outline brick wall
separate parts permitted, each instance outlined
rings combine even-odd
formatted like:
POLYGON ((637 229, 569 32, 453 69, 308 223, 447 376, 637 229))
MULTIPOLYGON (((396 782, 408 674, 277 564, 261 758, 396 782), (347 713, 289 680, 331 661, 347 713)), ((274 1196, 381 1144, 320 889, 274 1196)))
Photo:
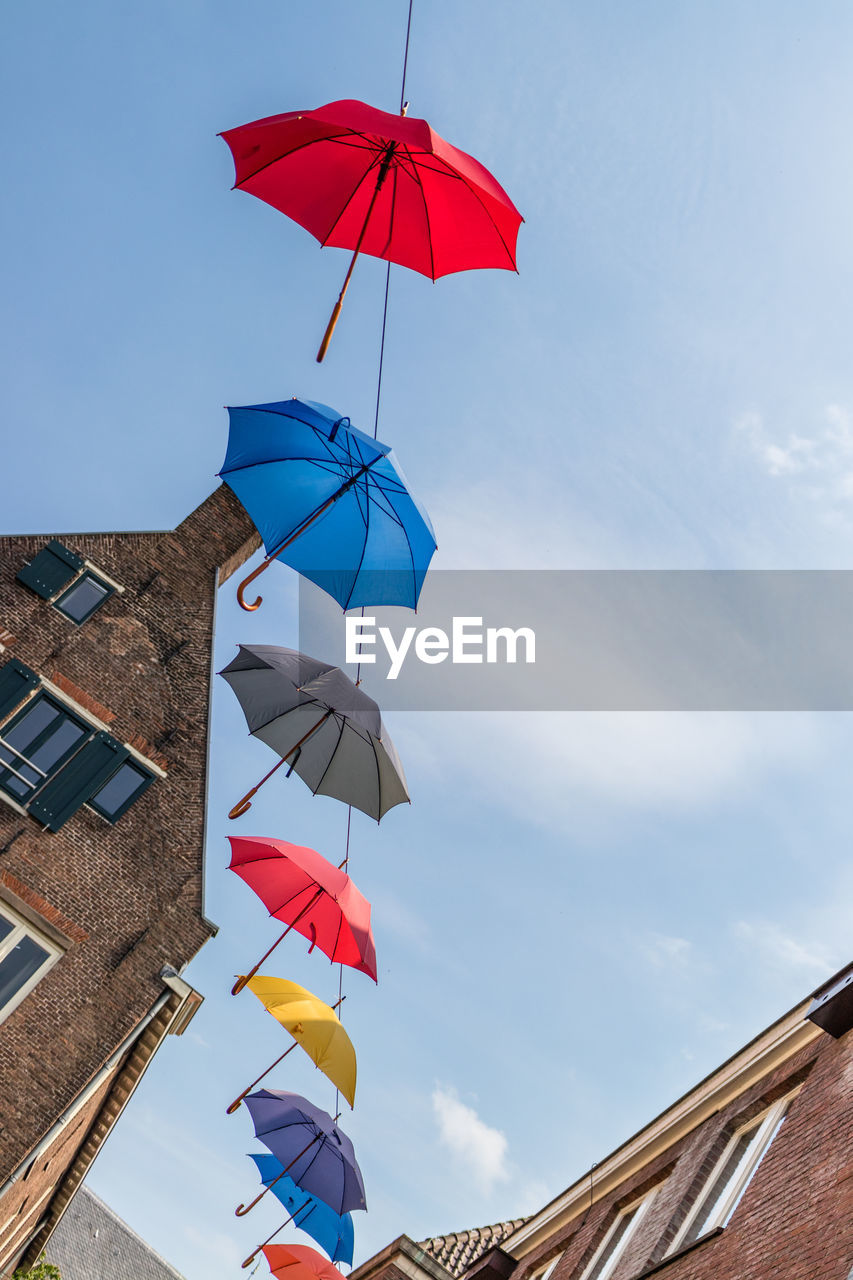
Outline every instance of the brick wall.
MULTIPOLYGON (((231 491, 222 486, 172 533, 53 535, 124 586, 79 628, 14 579, 18 569, 44 546, 49 535, 0 538, 0 625, 6 657, 16 657, 108 723, 111 735, 132 745, 167 770, 114 826, 84 806, 55 834, 0 802, 0 876, 0 901, 24 902, 67 940, 66 953, 0 1026, 0 1183, 7 1178, 150 1007, 163 987, 157 975, 165 962, 181 969, 211 934, 201 910, 206 746, 215 582, 235 571, 260 543, 253 526, 231 491)), ((0 1222, 9 1214, 0 1198, 0 1222)))

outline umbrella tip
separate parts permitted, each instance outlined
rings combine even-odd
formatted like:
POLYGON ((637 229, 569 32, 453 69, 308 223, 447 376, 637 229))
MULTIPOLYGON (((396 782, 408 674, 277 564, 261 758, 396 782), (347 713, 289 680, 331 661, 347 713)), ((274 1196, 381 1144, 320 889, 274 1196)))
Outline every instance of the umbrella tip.
POLYGON ((402 106, 400 113, 402 117, 406 117, 410 105, 409 101, 405 101, 402 106))

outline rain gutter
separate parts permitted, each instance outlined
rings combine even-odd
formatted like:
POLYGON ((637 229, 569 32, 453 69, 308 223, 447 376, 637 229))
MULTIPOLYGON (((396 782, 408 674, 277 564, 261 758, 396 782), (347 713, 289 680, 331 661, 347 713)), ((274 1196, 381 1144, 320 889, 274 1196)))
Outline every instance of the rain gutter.
POLYGON ((48 1132, 28 1154, 0 1188, 0 1199, 44 1153, 98 1090, 126 1053, 142 1035, 148 1026, 161 1011, 175 992, 173 970, 169 969, 168 973, 160 974, 169 987, 157 999, 151 1009, 133 1029, 95 1075, 55 1122, 48 1132))
POLYGON ((214 581, 212 607, 210 653, 210 663, 207 706, 207 730, 205 752, 205 792, 203 810, 201 877, 201 918, 203 923, 210 931, 211 936, 216 937, 220 927, 206 916, 206 876, 209 797, 211 782, 210 760, 211 756, 212 720, 215 677, 215 646, 218 603, 218 593, 220 585, 220 571, 218 565, 214 570, 214 581))

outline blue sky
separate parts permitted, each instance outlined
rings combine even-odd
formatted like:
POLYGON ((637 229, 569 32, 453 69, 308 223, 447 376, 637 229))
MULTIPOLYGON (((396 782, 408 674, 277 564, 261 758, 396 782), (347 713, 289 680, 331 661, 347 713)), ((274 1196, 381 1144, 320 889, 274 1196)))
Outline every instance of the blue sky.
MULTIPOLYGON (((851 9, 837 0, 808 9, 792 0, 583 4, 415 3, 407 92, 412 112, 492 168, 523 213, 518 274, 474 272, 431 282, 393 270, 380 428, 434 519, 442 568, 847 568, 853 551, 852 172, 849 157, 851 9)), ((370 1211, 356 1222, 357 1262, 404 1231, 417 1239, 535 1210, 850 957, 849 718, 839 715, 455 715, 435 712, 388 717, 414 799, 377 826, 355 815, 352 873, 373 904, 381 983, 349 976, 345 1017, 360 1059, 356 1112, 344 1120, 364 1168, 370 1211)), ((172 527, 211 490, 227 439, 224 406, 298 396, 323 400, 371 429, 385 267, 360 262, 326 365, 312 359, 347 263, 263 203, 231 190, 231 160, 216 131, 267 114, 351 96, 394 110, 399 94, 405 3, 158 1, 135 7, 85 0, 11 9, 1 52, 6 195, 2 204, 5 532, 172 527)), ((207 910, 222 928, 187 973, 207 999, 184 1039, 168 1041, 92 1173, 92 1187, 192 1280, 223 1280, 280 1219, 266 1204, 238 1223, 231 1210, 255 1187, 247 1116, 224 1117, 224 1106, 281 1048, 280 1033, 249 996, 227 997, 231 977, 274 936, 252 894, 226 872, 225 811, 272 762, 263 745, 251 742, 224 682, 215 704, 207 910)), ((292 781, 270 784, 240 829, 308 844, 335 858, 344 838, 346 811, 292 781)), ((222 592, 216 656, 224 666, 239 641, 290 644, 296 635, 296 579, 278 565, 263 610, 249 618, 222 592)), ((298 942, 279 953, 277 971, 330 999, 336 973, 298 942)), ((274 1083, 332 1105, 326 1080, 292 1055, 274 1083)))

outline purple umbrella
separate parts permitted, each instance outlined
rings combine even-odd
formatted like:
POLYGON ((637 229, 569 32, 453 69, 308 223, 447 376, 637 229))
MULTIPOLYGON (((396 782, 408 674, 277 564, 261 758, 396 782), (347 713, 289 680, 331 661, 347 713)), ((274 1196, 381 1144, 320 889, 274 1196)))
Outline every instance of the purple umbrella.
MULTIPOLYGON (((245 1101, 252 1117, 256 1136, 261 1139, 283 1167, 281 1176, 287 1173, 293 1182, 322 1201, 340 1215, 355 1209, 366 1210, 366 1201, 362 1177, 351 1141, 336 1125, 331 1116, 299 1095, 284 1091, 262 1089, 247 1096, 245 1101)), ((236 1212, 241 1217, 252 1208, 273 1184, 272 1183, 246 1207, 240 1205, 236 1212)))

